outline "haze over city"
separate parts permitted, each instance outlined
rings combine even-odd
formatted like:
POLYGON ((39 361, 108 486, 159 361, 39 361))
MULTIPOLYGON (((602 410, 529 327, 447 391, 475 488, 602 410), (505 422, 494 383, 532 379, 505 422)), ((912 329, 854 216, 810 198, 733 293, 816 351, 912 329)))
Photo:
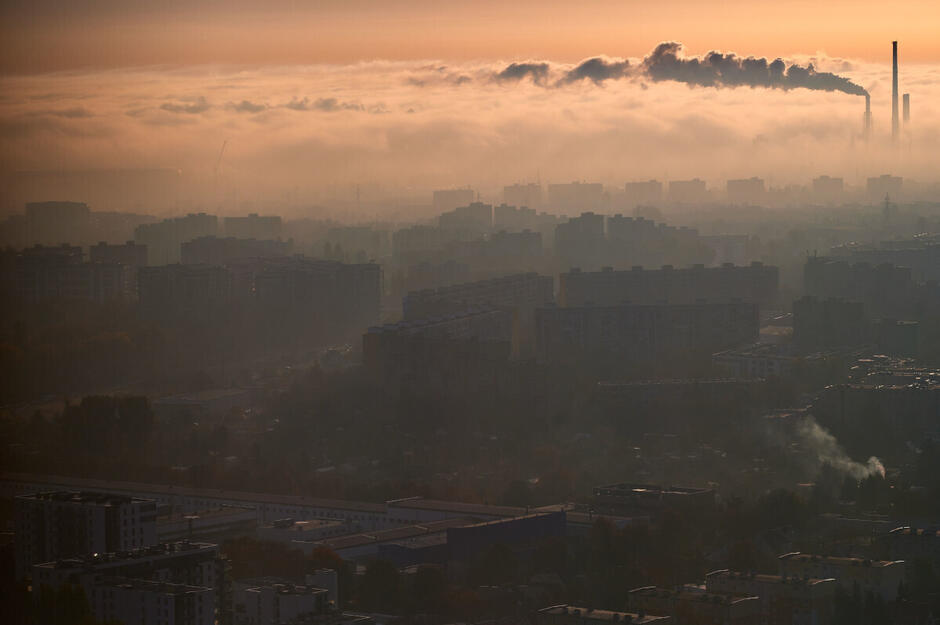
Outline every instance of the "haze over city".
POLYGON ((940 6, 936 1, 592 2, 373 0, 10 0, 0 9, 0 615, 13 625, 929 625, 940 622, 940 6))

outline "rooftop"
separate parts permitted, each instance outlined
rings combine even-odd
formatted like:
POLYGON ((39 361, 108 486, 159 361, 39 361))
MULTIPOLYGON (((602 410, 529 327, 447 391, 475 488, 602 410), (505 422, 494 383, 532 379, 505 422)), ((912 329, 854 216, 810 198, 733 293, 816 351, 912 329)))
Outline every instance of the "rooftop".
POLYGON ((552 615, 567 615, 580 618, 584 621, 603 621, 628 623, 638 625, 645 625, 649 623, 666 623, 670 621, 670 617, 663 616, 647 615, 640 616, 639 614, 630 612, 620 612, 565 605, 557 605, 540 609, 538 613, 552 615))
POLYGON ((218 548, 217 544, 186 541, 180 541, 171 543, 163 543, 122 552, 101 553, 37 564, 36 567, 58 569, 90 569, 98 566, 117 565, 127 562, 149 558, 167 556, 173 556, 188 553, 200 552, 217 553, 218 548))
POLYGON ((788 577, 779 575, 748 572, 732 571, 725 569, 710 572, 706 574, 706 578, 714 578, 721 577, 731 579, 735 579, 748 580, 763 584, 787 584, 813 586, 823 583, 831 583, 835 581, 834 578, 804 578, 793 576, 788 577))
POLYGON ((850 557, 826 556, 822 556, 814 554, 806 554, 799 552, 794 552, 780 555, 778 560, 802 563, 812 563, 827 564, 837 566, 859 566, 875 568, 883 568, 904 563, 904 561, 884 561, 850 557))
POLYGON ((96 585, 113 587, 127 589, 133 589, 175 596, 195 593, 212 592, 211 588, 146 580, 144 579, 134 579, 119 577, 103 577, 96 580, 96 585))
POLYGON ((449 528, 475 524, 474 519, 464 518, 455 518, 395 528, 379 531, 355 534, 324 539, 316 542, 335 550, 346 549, 365 545, 392 542, 445 531, 449 528))
POLYGON ((19 496, 20 499, 28 499, 44 501, 52 501, 84 505, 107 506, 116 506, 148 502, 152 500, 111 493, 86 491, 61 491, 48 491, 19 496))
POLYGON ((25 483, 50 484, 67 488, 82 488, 106 490, 110 492, 121 491, 132 493, 145 493, 149 495, 200 498, 206 498, 255 504, 270 504, 286 506, 290 505, 379 514, 385 514, 385 504, 343 500, 326 499, 294 495, 284 495, 215 489, 204 489, 179 486, 56 476, 1 472, 0 476, 1 480, 25 483))

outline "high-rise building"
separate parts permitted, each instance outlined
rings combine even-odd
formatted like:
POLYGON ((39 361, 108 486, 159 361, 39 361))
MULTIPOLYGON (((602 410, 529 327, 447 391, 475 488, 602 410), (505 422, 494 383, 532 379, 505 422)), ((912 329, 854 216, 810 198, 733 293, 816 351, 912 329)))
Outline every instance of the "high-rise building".
POLYGON ((663 192, 663 186, 661 182, 657 180, 647 180, 649 181, 629 182, 625 184, 625 192, 626 200, 630 206, 634 206, 646 204, 657 204, 662 200, 663 192))
POLYGON ((685 362, 696 360, 709 361, 713 353, 736 346, 752 343, 759 337, 758 305, 744 302, 710 303, 699 302, 691 304, 632 305, 541 308, 536 310, 536 340, 539 359, 546 362, 590 362, 600 366, 611 363, 617 366, 640 366, 674 362, 679 359, 685 362))
POLYGON ((510 206, 529 208, 535 210, 541 208, 542 202, 542 188, 540 184, 533 183, 527 184, 516 184, 504 187, 503 192, 503 201, 510 206))
POLYGON ((684 269, 675 269, 667 265, 661 269, 649 270, 637 267, 627 271, 614 271, 609 268, 596 272, 572 271, 560 274, 558 302, 562 306, 614 306, 623 304, 692 303, 702 299, 718 301, 735 299, 765 305, 775 301, 779 282, 779 268, 755 262, 748 266, 736 266, 729 264, 719 267, 709 268, 699 265, 684 269))
POLYGON ((598 210, 603 207, 605 200, 603 185, 599 183, 586 183, 574 181, 570 183, 548 184, 548 203, 551 209, 558 211, 571 211, 578 212, 598 210))
POLYGON ((26 205, 26 212, 27 240, 29 244, 58 245, 65 243, 82 244, 90 233, 91 215, 89 208, 84 202, 50 201, 48 202, 31 202, 26 205))
POLYGON ((452 210, 458 207, 466 206, 474 202, 476 194, 473 189, 467 188, 462 189, 451 189, 437 190, 433 191, 433 207, 435 212, 440 213, 452 210))
POLYGON ((670 201, 677 203, 693 203, 706 201, 708 198, 705 181, 696 178, 689 180, 673 180, 668 183, 668 197, 670 201))
POLYGON ((233 237, 239 239, 257 239, 261 240, 278 239, 282 232, 282 220, 280 216, 262 216, 252 213, 243 217, 225 217, 223 221, 224 232, 227 237, 233 237))
POLYGON ((148 265, 155 266, 181 262, 181 243, 203 236, 216 236, 218 229, 218 218, 214 215, 198 213, 138 226, 135 230, 134 238, 135 242, 145 245, 148 251, 148 265))
POLYGON ((88 554, 122 551, 153 545, 156 541, 156 503, 152 500, 95 492, 54 491, 20 496, 14 499, 16 566, 17 580, 29 575, 32 565, 59 559, 81 556, 88 554))
POLYGON ((756 205, 762 204, 766 199, 767 192, 765 186, 764 180, 756 177, 745 179, 727 180, 727 193, 729 202, 733 204, 756 205))

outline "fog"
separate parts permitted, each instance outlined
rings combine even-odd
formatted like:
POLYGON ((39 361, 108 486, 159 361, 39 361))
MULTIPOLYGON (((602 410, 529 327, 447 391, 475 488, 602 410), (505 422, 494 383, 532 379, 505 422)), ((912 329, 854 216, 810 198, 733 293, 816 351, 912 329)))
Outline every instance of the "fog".
MULTIPOLYGON (((384 198, 425 197, 431 189, 469 185, 495 201, 502 186, 519 181, 565 182, 581 179, 619 186, 628 180, 702 178, 719 187, 728 178, 761 176, 771 185, 805 184, 818 173, 841 176, 851 185, 883 172, 929 182, 936 176, 936 144, 940 141, 939 68, 928 65, 901 65, 901 91, 912 93, 912 119, 897 146, 890 141, 890 64, 817 56, 787 59, 785 63, 836 74, 872 93, 873 134, 866 142, 863 131, 864 98, 838 91, 817 91, 786 84, 787 89, 735 86, 732 80, 694 79, 695 85, 670 81, 665 69, 640 71, 645 59, 596 59, 569 65, 548 60, 452 64, 426 61, 266 67, 205 66, 181 68, 155 67, 0 78, 5 96, 0 103, 0 166, 9 178, 15 170, 179 169, 178 205, 218 207, 226 202, 278 198, 288 210, 348 193, 349 185, 378 185, 384 198), (513 72, 513 67, 537 67, 539 74, 513 72), (609 76, 618 63, 633 69, 609 76), (221 163, 218 158, 223 142, 228 142, 221 163)), ((4 210, 14 213, 22 201, 51 198, 22 197, 15 183, 5 185, 4 210)))

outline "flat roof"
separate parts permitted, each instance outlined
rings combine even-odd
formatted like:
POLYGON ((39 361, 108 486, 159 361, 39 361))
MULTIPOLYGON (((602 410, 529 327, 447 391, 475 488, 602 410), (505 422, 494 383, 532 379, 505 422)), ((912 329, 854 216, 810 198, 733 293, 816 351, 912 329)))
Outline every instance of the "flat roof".
POLYGON ((107 586, 143 590, 162 594, 179 595, 194 593, 212 592, 212 588, 181 584, 177 584, 133 578, 117 577, 103 577, 95 581, 95 586, 107 586))
POLYGON ((322 508, 379 514, 384 514, 386 509, 385 504, 345 500, 326 499, 296 495, 282 495, 218 489, 205 489, 180 486, 57 476, 1 472, 0 477, 3 481, 33 483, 78 488, 96 489, 104 491, 117 491, 142 492, 155 495, 218 499, 259 504, 290 505, 322 508))
POLYGON ((198 552, 213 552, 218 551, 218 545, 213 543, 206 543, 183 540, 169 543, 162 543, 146 547, 142 547, 123 552, 113 552, 87 555, 42 563, 33 566, 37 567, 55 569, 67 569, 92 568, 100 565, 117 564, 154 557, 173 556, 198 552))
POLYGON ((645 625, 649 623, 665 623, 671 620, 669 616, 646 615, 641 616, 637 613, 629 612, 621 612, 566 605, 558 605, 539 609, 540 614, 577 616, 586 621, 602 621, 621 622, 636 625, 645 625))
POLYGON ((506 517, 524 516, 532 511, 524 507, 503 506, 438 500, 419 498, 409 498, 386 502, 389 507, 405 508, 463 514, 470 516, 476 515, 506 517))
POLYGON ((129 505, 127 504, 153 502, 152 499, 141 498, 118 494, 103 492, 58 490, 33 493, 17 496, 21 499, 30 499, 42 501, 52 501, 85 505, 108 506, 129 505))
POLYGON ((876 568, 883 568, 898 564, 904 564, 904 560, 894 561, 889 561, 873 560, 862 558, 834 556, 822 556, 814 554, 807 554, 799 552, 793 552, 779 556, 778 559, 784 561, 795 561, 803 563, 808 562, 816 562, 844 566, 860 566, 876 568))
POLYGON ((787 577, 781 575, 732 571, 725 569, 710 572, 706 574, 706 578, 721 577, 733 579, 747 580, 765 584, 780 584, 807 585, 811 586, 823 583, 834 583, 837 581, 833 578, 803 578, 792 576, 787 577))
POLYGON ((326 546, 334 550, 340 550, 370 544, 393 542, 420 536, 424 536, 445 531, 449 528, 460 527, 476 524, 476 520, 468 518, 454 518, 372 532, 365 532, 356 534, 327 538, 317 541, 316 544, 326 546))

